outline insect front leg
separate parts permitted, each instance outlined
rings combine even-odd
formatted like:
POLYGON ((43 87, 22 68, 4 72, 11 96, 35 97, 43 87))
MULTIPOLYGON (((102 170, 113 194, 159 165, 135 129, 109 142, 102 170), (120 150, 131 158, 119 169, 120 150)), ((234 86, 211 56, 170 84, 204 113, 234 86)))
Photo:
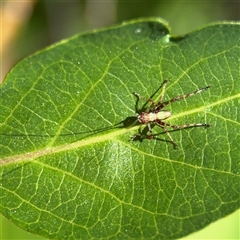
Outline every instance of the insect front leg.
POLYGON ((151 103, 149 108, 147 108, 146 112, 149 112, 150 109, 155 106, 155 101, 152 99, 148 99, 141 97, 138 93, 134 92, 133 95, 137 97, 136 108, 136 112, 139 112, 140 108, 139 110, 138 105, 139 100, 144 100, 148 102, 144 105, 146 105, 149 101, 151 103))
POLYGON ((146 131, 150 133, 149 136, 146 132, 146 134, 143 134, 143 132, 135 134, 131 137, 132 142, 136 137, 139 137, 143 139, 145 138, 150 140, 153 139, 153 135, 151 125, 149 122, 147 125, 148 131, 146 131))

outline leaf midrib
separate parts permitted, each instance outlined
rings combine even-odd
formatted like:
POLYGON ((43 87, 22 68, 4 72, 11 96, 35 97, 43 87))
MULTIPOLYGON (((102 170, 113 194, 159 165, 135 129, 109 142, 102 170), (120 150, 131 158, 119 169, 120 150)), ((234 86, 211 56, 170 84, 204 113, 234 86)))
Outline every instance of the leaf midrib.
MULTIPOLYGON (((112 140, 116 141, 116 138, 119 136, 138 129, 139 125, 138 126, 134 126, 129 128, 123 129, 119 129, 113 132, 112 132, 98 136, 91 137, 86 139, 80 140, 76 142, 69 144, 63 145, 56 147, 48 147, 34 152, 26 153, 18 155, 5 158, 4 157, 1 161, 0 159, 0 165, 10 164, 13 163, 18 162, 18 163, 32 160, 40 157, 57 153, 87 146, 98 143, 103 142, 110 140, 112 140)), ((240 98, 240 93, 235 95, 234 95, 217 101, 213 103, 190 110, 179 113, 172 116, 171 119, 174 119, 189 115, 196 113, 205 111, 207 109, 205 108, 210 108, 221 104, 234 99, 240 98)))

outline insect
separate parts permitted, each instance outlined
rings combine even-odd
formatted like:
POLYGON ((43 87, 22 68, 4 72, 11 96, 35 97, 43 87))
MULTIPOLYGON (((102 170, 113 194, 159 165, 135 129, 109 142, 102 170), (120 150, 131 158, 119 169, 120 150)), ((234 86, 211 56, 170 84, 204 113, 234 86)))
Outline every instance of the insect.
MULTIPOLYGON (((166 80, 163 82, 162 89, 163 89, 160 98, 160 100, 156 103, 151 99, 146 100, 151 103, 150 107, 145 110, 145 111, 140 113, 137 117, 137 120, 142 124, 147 125, 148 129, 149 135, 144 135, 139 133, 132 136, 131 140, 134 140, 138 135, 142 138, 147 138, 152 140, 153 136, 151 125, 157 125, 163 129, 167 134, 176 149, 178 147, 177 143, 174 141, 172 137, 168 131, 166 127, 170 127, 173 129, 182 129, 190 127, 210 127, 210 124, 202 123, 196 123, 180 125, 180 126, 176 125, 172 125, 165 122, 164 120, 170 118, 172 114, 171 113, 171 112, 167 110, 162 110, 169 104, 182 99, 193 96, 206 90, 210 88, 210 86, 207 86, 194 92, 178 96, 171 99, 165 102, 163 102, 166 86, 169 81, 170 80, 166 80)), ((143 99, 140 95, 135 92, 133 93, 139 100, 143 99)), ((138 100, 136 106, 138 109, 138 100)))

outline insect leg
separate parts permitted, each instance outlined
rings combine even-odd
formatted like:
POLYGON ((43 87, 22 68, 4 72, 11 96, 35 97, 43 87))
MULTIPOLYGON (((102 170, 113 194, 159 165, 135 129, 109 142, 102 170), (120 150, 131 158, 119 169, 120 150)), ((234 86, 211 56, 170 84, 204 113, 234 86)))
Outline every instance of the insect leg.
POLYGON ((194 123, 190 124, 176 125, 172 125, 162 121, 158 120, 156 121, 158 125, 170 127, 173 129, 182 129, 192 127, 208 127, 212 126, 210 124, 202 123, 194 123))
POLYGON ((202 92, 203 91, 208 90, 206 89, 210 88, 210 86, 207 86, 203 88, 195 91, 196 92, 191 93, 178 96, 173 98, 166 102, 162 104, 160 104, 160 108, 163 108, 169 104, 182 99, 193 96, 197 94, 202 92))
POLYGON ((138 134, 134 134, 131 138, 131 142, 132 141, 137 137, 139 136, 140 138, 141 134, 137 133, 138 134))
POLYGON ((174 129, 182 129, 192 127, 209 127, 212 125, 204 123, 200 123, 186 124, 178 126, 179 125, 173 125, 163 122, 159 120, 156 121, 156 122, 158 126, 160 126, 167 134, 171 140, 175 147, 176 149, 177 145, 176 143, 173 139, 170 134, 165 127, 165 126, 170 127, 174 129))
POLYGON ((149 135, 139 134, 141 133, 134 134, 131 138, 132 142, 136 137, 146 138, 150 140, 153 139, 153 135, 151 125, 149 122, 147 125, 149 133, 151 133, 149 135))
POLYGON ((144 100, 148 102, 152 102, 151 103, 150 107, 145 111, 148 112, 149 112, 149 108, 150 110, 155 104, 154 100, 152 99, 148 99, 141 97, 138 93, 134 92, 134 94, 133 92, 134 96, 136 96, 138 100, 137 99, 136 108, 137 112, 139 112, 138 104, 139 100, 144 100))
POLYGON ((147 138, 151 140, 153 137, 153 135, 151 125, 150 123, 147 124, 149 131, 150 135, 147 136, 147 138))
POLYGON ((162 92, 160 98, 160 99, 157 105, 161 105, 162 102, 164 97, 166 86, 169 81, 170 80, 164 80, 162 88, 162 92))
POLYGON ((210 124, 202 123, 195 123, 191 124, 186 124, 178 126, 179 125, 171 125, 167 124, 168 126, 174 129, 182 129, 192 127, 208 127, 212 126, 210 124))
POLYGON ((174 141, 172 137, 168 131, 165 127, 166 126, 170 125, 164 122, 158 121, 155 123, 162 128, 166 133, 170 139, 174 146, 174 148, 178 148, 178 146, 176 142, 174 141))

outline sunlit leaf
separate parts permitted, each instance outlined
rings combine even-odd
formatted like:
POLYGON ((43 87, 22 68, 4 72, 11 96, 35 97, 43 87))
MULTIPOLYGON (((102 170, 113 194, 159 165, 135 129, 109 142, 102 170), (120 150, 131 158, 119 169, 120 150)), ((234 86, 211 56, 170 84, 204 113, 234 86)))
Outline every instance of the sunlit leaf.
POLYGON ((240 117, 238 111, 240 98, 239 69, 239 24, 229 23, 212 24, 181 37, 171 36, 169 28, 162 19, 145 19, 126 23, 111 28, 72 37, 37 53, 25 59, 13 68, 1 86, 0 119, 0 178, 1 195, 0 208, 3 215, 25 230, 47 238, 68 239, 132 239, 176 239, 198 230, 238 209, 240 204, 239 165, 240 117), (207 123, 213 125, 209 128, 191 128, 169 132, 180 148, 175 150, 166 132, 156 126, 152 129, 156 136, 154 140, 140 139, 130 141, 131 136, 138 132, 140 125, 136 123, 136 98, 132 93, 137 92, 147 100, 138 102, 145 109, 148 97, 159 98, 161 91, 161 85, 165 79, 171 79, 166 88, 165 100, 211 85, 210 89, 199 94, 168 105, 166 109, 172 111, 172 117, 164 121, 170 124, 181 125, 189 123, 207 123))

